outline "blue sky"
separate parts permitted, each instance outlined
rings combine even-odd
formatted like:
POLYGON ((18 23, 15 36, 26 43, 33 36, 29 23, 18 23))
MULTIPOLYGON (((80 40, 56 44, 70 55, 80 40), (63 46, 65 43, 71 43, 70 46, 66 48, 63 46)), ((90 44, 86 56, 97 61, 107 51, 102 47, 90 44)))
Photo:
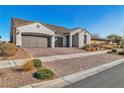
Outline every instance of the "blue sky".
POLYGON ((122 32, 124 28, 124 6, 85 6, 46 6, 40 5, 42 6, 0 6, 0 34, 4 40, 9 40, 10 32, 10 22, 12 17, 20 18, 34 21, 38 21, 46 23, 58 25, 68 27, 66 28, 71 28, 80 27, 85 28, 90 32, 93 34, 94 33, 99 33, 101 37, 104 37, 110 34, 117 34, 122 35, 122 32))

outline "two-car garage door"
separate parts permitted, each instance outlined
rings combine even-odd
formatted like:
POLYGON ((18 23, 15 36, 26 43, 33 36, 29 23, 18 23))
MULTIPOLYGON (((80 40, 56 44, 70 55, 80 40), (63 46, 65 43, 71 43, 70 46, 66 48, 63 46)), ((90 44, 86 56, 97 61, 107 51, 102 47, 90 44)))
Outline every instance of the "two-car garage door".
POLYGON ((49 47, 49 37, 47 36, 40 36, 26 35, 22 35, 22 47, 27 48, 45 48, 49 47))

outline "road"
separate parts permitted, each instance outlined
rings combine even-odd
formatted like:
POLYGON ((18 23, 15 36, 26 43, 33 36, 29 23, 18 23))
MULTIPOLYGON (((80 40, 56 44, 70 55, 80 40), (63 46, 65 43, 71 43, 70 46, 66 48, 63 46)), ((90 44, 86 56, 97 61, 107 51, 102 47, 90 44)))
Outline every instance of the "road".
POLYGON ((82 80, 75 83, 73 83, 69 85, 65 86, 65 88, 124 88, 124 63, 122 64, 121 64, 112 68, 97 74, 88 78, 82 80))

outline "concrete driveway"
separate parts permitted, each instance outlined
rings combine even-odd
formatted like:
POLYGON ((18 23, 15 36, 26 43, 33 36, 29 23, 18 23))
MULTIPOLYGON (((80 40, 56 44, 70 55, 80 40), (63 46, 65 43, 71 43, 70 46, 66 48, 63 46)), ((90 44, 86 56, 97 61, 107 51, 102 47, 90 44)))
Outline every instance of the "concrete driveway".
POLYGON ((52 70, 59 75, 63 77, 64 76, 76 73, 80 71, 86 70, 97 66, 100 65, 111 62, 112 61, 124 58, 123 56, 110 54, 96 54, 98 55, 87 56, 74 58, 59 60, 49 62, 45 62, 43 63, 44 65, 52 70))
POLYGON ((25 52, 26 52, 31 55, 35 57, 49 56, 57 55, 61 55, 68 54, 78 53, 87 52, 83 50, 78 48, 23 48, 25 52))

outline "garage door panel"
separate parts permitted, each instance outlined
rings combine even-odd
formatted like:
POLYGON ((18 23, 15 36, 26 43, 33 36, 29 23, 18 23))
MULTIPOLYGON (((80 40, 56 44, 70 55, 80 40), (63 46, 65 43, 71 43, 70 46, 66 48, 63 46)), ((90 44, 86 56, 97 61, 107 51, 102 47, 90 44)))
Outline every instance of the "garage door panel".
POLYGON ((49 42, 48 37, 42 36, 22 36, 22 47, 35 48, 44 48, 48 47, 48 40, 49 42))
POLYGON ((24 36, 22 38, 22 46, 27 48, 28 46, 28 38, 24 36))
POLYGON ((78 36, 79 38, 78 34, 74 35, 72 37, 72 47, 78 47, 78 36))
POLYGON ((28 41, 29 43, 29 47, 31 48, 35 48, 36 46, 36 38, 34 37, 30 37, 28 41))
POLYGON ((44 47, 44 48, 49 46, 47 44, 48 40, 48 39, 44 37, 43 36, 41 40, 41 37, 40 37, 38 38, 37 39, 37 47, 44 47))

